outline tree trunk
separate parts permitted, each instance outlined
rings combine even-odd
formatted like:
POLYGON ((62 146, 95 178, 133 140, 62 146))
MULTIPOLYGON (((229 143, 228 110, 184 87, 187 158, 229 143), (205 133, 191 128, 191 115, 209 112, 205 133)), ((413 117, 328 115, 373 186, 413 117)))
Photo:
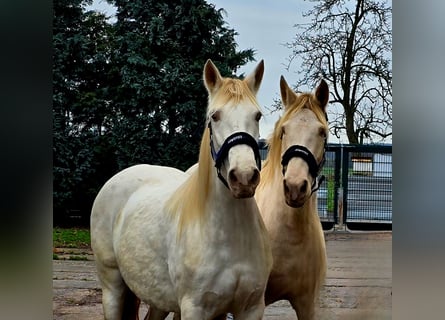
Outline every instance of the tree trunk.
POLYGON ((349 143, 352 144, 358 144, 358 138, 356 133, 354 129, 354 113, 349 110, 345 108, 345 110, 346 118, 345 116, 346 121, 345 126, 346 124, 346 131, 349 143))

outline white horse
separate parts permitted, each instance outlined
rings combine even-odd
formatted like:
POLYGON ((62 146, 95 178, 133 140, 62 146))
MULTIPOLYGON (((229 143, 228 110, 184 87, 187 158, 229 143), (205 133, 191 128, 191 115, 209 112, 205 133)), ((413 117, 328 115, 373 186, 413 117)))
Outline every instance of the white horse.
POLYGON ((243 80, 223 78, 213 63, 209 59, 204 68, 204 82, 209 94, 206 126, 201 143, 198 166, 190 175, 169 167, 146 165, 137 165, 124 170, 114 176, 103 186, 94 202, 91 218, 91 240, 103 293, 103 305, 105 320, 136 319, 140 299, 150 306, 149 319, 162 319, 170 312, 177 312, 183 320, 224 318, 227 313, 233 313, 237 319, 261 319, 265 308, 264 293, 272 264, 272 259, 268 236, 253 196, 260 179, 260 159, 256 141, 259 135, 259 121, 261 114, 255 96, 262 80, 264 65, 262 60, 254 71, 243 80))

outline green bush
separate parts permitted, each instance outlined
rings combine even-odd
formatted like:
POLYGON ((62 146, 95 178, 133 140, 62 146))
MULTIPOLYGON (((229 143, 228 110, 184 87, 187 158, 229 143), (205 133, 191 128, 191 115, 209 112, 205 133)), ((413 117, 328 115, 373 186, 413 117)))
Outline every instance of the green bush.
POLYGON ((334 212, 334 206, 335 188, 335 181, 332 179, 328 179, 327 182, 327 211, 330 212, 334 212))

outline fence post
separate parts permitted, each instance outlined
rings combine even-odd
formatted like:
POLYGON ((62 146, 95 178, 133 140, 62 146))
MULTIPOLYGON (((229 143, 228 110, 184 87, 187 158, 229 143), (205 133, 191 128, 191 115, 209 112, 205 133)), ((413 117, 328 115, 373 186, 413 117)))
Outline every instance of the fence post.
MULTIPOLYGON (((337 224, 339 223, 339 210, 338 212, 339 206, 339 188, 341 188, 341 182, 342 150, 342 146, 340 145, 335 148, 335 159, 334 188, 334 223, 337 224)), ((341 195, 343 196, 343 191, 341 191, 341 195)), ((343 207, 343 202, 341 204, 343 207)))
POLYGON ((340 187, 337 190, 337 194, 338 204, 337 208, 338 220, 338 225, 339 229, 343 229, 343 189, 344 188, 340 187))
POLYGON ((342 224, 346 222, 347 216, 347 212, 348 187, 349 165, 349 153, 348 146, 342 144, 341 160, 342 162, 341 176, 342 200, 342 217, 341 222, 342 224))

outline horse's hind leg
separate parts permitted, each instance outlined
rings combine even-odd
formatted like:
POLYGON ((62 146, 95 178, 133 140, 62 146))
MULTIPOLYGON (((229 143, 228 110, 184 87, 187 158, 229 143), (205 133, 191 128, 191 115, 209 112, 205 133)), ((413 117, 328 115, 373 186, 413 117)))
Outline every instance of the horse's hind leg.
POLYGON ((111 268, 103 266, 99 262, 98 267, 98 274, 102 288, 102 301, 105 320, 137 319, 139 304, 139 300, 128 288, 123 280, 119 271, 117 268, 111 268))
POLYGON ((127 286, 126 289, 124 300, 123 314, 122 319, 134 319, 138 320, 139 319, 138 314, 140 304, 140 300, 136 296, 127 286))

